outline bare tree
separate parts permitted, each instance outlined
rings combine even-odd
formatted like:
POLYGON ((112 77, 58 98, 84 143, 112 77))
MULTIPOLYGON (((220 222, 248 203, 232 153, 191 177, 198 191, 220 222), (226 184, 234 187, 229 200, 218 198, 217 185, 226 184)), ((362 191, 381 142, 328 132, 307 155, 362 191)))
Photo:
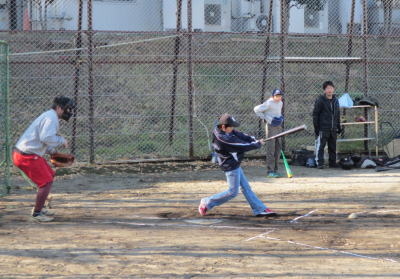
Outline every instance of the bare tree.
POLYGON ((48 6, 54 3, 56 1, 54 0, 34 0, 33 3, 38 7, 39 19, 41 30, 47 30, 47 26, 48 14, 47 16, 48 10, 48 6))

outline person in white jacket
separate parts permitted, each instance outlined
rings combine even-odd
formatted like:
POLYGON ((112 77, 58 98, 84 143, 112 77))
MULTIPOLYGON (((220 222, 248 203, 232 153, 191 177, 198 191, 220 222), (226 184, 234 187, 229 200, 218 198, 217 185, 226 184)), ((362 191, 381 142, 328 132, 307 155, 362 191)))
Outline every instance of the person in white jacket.
POLYGON ((51 109, 43 113, 30 124, 18 141, 13 151, 13 161, 16 167, 20 169, 37 185, 38 189, 35 206, 32 212, 32 216, 34 220, 42 222, 53 221, 53 213, 43 208, 51 189, 55 173, 43 157, 46 153, 50 154, 55 152, 55 148, 61 145, 68 147, 68 141, 58 134, 59 126, 59 118, 68 121, 72 115, 75 104, 73 100, 66 97, 63 96, 55 98, 51 109))
MULTIPOLYGON (((283 101, 282 103, 283 92, 278 89, 274 89, 270 98, 262 104, 254 107, 254 111, 256 115, 266 122, 266 138, 270 137, 282 132, 282 126, 284 118, 283 119, 282 113, 283 101)), ((278 171, 278 163, 280 155, 281 146, 280 139, 276 139, 268 141, 267 146, 266 158, 267 170, 267 176, 271 178, 277 178, 282 176, 278 171)))

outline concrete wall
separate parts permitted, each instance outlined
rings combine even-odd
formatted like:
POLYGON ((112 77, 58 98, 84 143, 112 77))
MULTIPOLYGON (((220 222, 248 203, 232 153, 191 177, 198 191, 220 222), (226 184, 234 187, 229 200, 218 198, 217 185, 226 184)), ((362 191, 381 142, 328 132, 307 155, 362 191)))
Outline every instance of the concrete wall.
MULTIPOLYGON (((93 28, 96 30, 101 30, 136 31, 162 31, 162 0, 136 0, 125 2, 111 1, 107 0, 99 1, 93 0, 93 28)), ((54 5, 50 5, 48 11, 49 19, 47 29, 52 30, 66 29, 67 30, 76 30, 78 19, 78 0, 69 0, 67 5, 64 1, 60 3, 56 1, 54 5)), ((87 28, 87 1, 84 1, 84 14, 83 18, 84 28, 87 28)), ((34 14, 36 14, 34 19, 39 20, 37 8, 34 14)))
MULTIPOLYGON (((176 0, 163 0, 163 26, 164 30, 176 30, 176 17, 177 5, 176 0)), ((192 14, 193 20, 192 24, 194 29, 198 29, 203 30, 205 29, 204 18, 204 0, 197 0, 192 2, 192 14)), ((187 30, 187 0, 182 0, 182 28, 187 30)))

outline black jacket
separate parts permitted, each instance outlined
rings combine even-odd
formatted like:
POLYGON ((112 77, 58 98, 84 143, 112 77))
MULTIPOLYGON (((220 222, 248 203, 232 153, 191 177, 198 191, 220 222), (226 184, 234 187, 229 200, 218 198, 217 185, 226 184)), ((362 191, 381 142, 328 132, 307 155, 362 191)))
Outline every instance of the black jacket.
POLYGON ((326 131, 335 130, 339 133, 341 131, 340 120, 340 114, 339 103, 338 99, 334 96, 331 100, 327 99, 325 95, 321 95, 316 99, 313 112, 313 122, 314 126, 315 134, 318 135, 320 131, 326 131))
POLYGON ((245 134, 235 130, 231 133, 228 134, 217 128, 215 128, 213 132, 213 139, 212 143, 218 159, 218 163, 223 171, 230 171, 234 170, 238 168, 244 156, 244 152, 250 151, 261 147, 261 143, 254 138, 245 134))

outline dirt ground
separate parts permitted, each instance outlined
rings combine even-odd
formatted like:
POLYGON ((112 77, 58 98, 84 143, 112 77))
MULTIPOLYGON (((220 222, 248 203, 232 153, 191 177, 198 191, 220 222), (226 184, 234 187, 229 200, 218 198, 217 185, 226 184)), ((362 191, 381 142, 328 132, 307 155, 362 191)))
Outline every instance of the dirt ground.
POLYGON ((198 215, 197 208, 200 199, 227 188, 223 172, 206 162, 145 165, 124 165, 85 167, 58 171, 58 178, 54 185, 52 206, 56 213, 55 222, 42 224, 32 221, 29 217, 35 194, 22 179, 13 180, 16 187, 11 195, 0 198, 0 278, 262 278, 400 278, 400 171, 376 172, 372 170, 308 169, 294 166, 294 178, 267 179, 262 161, 245 162, 243 167, 253 189, 268 206, 280 214, 275 218, 255 218, 242 194, 232 201, 211 211, 203 218, 198 215), (356 218, 349 218, 350 213, 357 213, 356 218))

